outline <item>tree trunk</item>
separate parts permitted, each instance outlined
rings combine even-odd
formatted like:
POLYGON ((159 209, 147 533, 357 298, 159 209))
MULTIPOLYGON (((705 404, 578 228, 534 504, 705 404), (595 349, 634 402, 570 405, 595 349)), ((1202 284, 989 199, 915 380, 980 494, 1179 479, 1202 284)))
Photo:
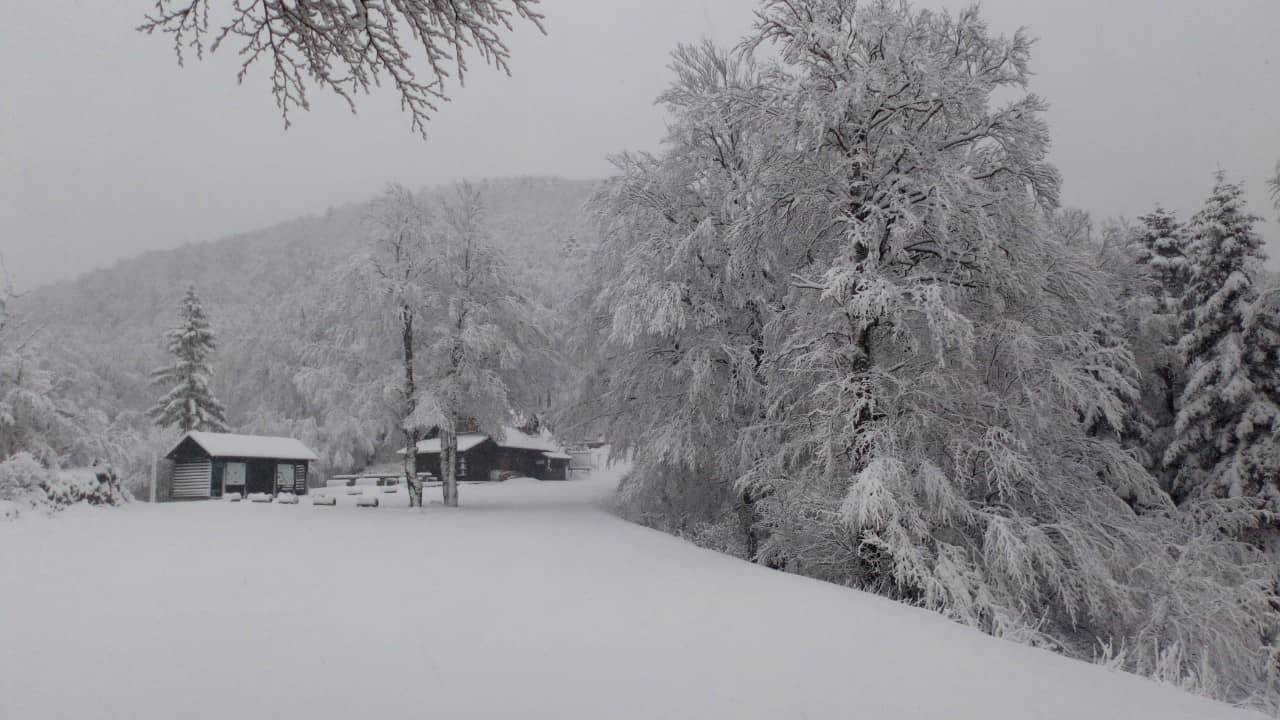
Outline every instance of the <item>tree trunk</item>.
POLYGON ((458 507, 457 464, 457 441, 456 432, 458 425, 457 399, 453 384, 460 371, 464 354, 461 337, 466 318, 465 304, 459 301, 458 306, 458 319, 454 326, 450 356, 450 367, 448 375, 450 391, 449 403, 450 409, 445 420, 446 428, 441 428, 440 438, 441 442, 441 454, 442 490, 445 506, 450 507, 458 507))
POLYGON ((406 440, 404 468, 406 485, 410 507, 422 507, 422 489, 417 480, 416 469, 416 446, 419 439, 419 433, 417 427, 409 427, 409 421, 416 408, 416 387, 414 371, 414 313, 407 303, 402 303, 400 309, 402 328, 402 341, 404 368, 404 407, 401 421, 406 440))
POLYGON ((405 431, 407 447, 404 457, 404 470, 410 507, 422 507, 423 488, 417 476, 416 469, 416 446, 419 440, 419 434, 416 428, 405 431))
POLYGON ((457 437, 452 424, 455 420, 450 417, 447 421, 449 427, 440 429, 441 454, 442 492, 444 504, 448 507, 458 507, 458 493, 456 469, 457 465, 457 437))

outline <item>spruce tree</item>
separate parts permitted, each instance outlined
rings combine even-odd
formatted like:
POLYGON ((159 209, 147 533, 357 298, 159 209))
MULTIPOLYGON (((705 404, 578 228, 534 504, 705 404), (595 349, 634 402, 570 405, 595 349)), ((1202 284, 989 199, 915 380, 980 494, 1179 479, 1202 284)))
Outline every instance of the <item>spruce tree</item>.
POLYGON ((1186 254, 1188 241, 1185 231, 1172 212, 1158 206, 1155 210, 1139 219, 1141 225, 1134 233, 1133 241, 1136 251, 1138 264, 1148 270, 1151 283, 1151 294, 1160 301, 1159 313, 1177 312, 1188 278, 1188 271, 1186 254))
POLYGON ((227 431, 224 408, 212 394, 209 385, 211 373, 208 359, 216 348, 216 340, 201 303, 193 287, 189 287, 179 306, 180 323, 165 333, 166 349, 176 358, 172 364, 152 371, 153 384, 170 389, 149 412, 158 427, 177 426, 183 433, 195 430, 227 431))
POLYGON ((1143 357, 1139 359, 1149 377, 1145 382, 1145 406, 1149 414, 1151 432, 1147 435, 1144 450, 1149 470, 1161 480, 1164 487, 1170 488, 1173 474, 1164 468, 1163 457, 1174 432, 1178 400, 1185 384, 1185 365, 1177 349, 1181 333, 1180 320, 1182 301, 1189 278, 1189 268, 1186 253, 1189 240, 1185 228, 1172 212, 1158 206, 1152 212, 1139 218, 1140 225, 1130 235, 1129 242, 1139 280, 1136 309, 1141 327, 1143 357))
POLYGON ((1189 225, 1189 282, 1183 305, 1180 351, 1189 375, 1181 397, 1173 441, 1165 452, 1164 463, 1176 474, 1175 491, 1180 500, 1197 497, 1256 497, 1265 499, 1271 510, 1280 510, 1277 477, 1280 462, 1275 435, 1280 432, 1280 399, 1276 385, 1278 332, 1274 309, 1260 300, 1255 281, 1263 260, 1262 239, 1253 228, 1259 218, 1246 210, 1240 185, 1227 182, 1219 171, 1211 197, 1189 225))

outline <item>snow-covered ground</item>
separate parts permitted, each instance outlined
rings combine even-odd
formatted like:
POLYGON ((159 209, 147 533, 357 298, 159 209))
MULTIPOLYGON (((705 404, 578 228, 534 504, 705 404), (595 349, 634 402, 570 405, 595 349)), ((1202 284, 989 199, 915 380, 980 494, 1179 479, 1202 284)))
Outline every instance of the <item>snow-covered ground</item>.
POLYGON ((461 487, 462 509, 408 510, 403 494, 382 495, 383 507, 362 510, 344 493, 336 507, 215 502, 75 509, 52 519, 28 518, 0 525, 0 718, 185 718, 592 718, 821 718, 1007 720, 1105 718, 1176 720, 1242 718, 1248 714, 1130 676, 994 639, 936 616, 869 595, 760 568, 618 520, 598 508, 615 481, 608 471, 593 479, 554 484, 525 480, 461 487))

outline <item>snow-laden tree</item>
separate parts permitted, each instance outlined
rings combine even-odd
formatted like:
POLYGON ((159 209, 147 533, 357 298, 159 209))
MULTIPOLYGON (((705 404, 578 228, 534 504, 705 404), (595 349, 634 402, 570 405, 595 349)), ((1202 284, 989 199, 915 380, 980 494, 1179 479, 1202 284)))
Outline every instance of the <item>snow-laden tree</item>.
POLYGON ((764 222, 779 177, 762 176, 753 168, 755 152, 782 155, 756 137, 760 131, 751 120, 758 72, 753 62, 705 44, 679 48, 672 63, 677 81, 660 99, 672 114, 667 151, 660 156, 624 155, 614 159, 621 174, 602 187, 594 203, 603 240, 589 273, 593 296, 580 350, 599 349, 576 413, 589 430, 605 432, 617 453, 635 452, 635 468, 622 487, 630 513, 657 524, 678 516, 691 524, 711 520, 731 495, 738 464, 734 447, 739 432, 762 417, 763 389, 759 375, 771 306, 786 290, 787 271, 805 250, 781 246, 764 222))
POLYGON ((1132 241, 1136 250, 1138 264, 1150 272, 1151 294, 1161 300, 1161 312, 1176 313, 1181 307, 1181 301, 1188 279, 1188 267, 1186 255, 1188 240, 1185 230, 1172 212, 1158 206, 1152 212, 1139 218, 1140 225, 1134 231, 1132 241))
POLYGON ((1098 250, 1057 223, 1058 173, 1046 160, 1049 138, 1042 99, 1026 92, 1031 41, 1024 35, 993 36, 973 8, 957 15, 912 9, 904 3, 837 0, 767 0, 738 54, 683 48, 673 64, 676 80, 663 98, 673 115, 663 153, 619 158, 620 173, 596 199, 603 240, 594 260, 597 285, 584 345, 599 348, 582 400, 595 420, 634 457, 636 467, 621 489, 623 506, 653 524, 688 533, 769 564, 928 607, 993 633, 1054 647, 1083 658, 1109 653, 1124 667, 1225 697, 1257 696, 1268 688, 1267 635, 1274 619, 1267 595, 1275 576, 1256 551, 1212 529, 1252 521, 1248 508, 1229 502, 1196 506, 1205 519, 1178 510, 1126 444, 1140 390, 1138 370, 1117 314, 1116 282, 1098 267, 1098 250), (757 46, 777 60, 752 61, 757 46))
POLYGON ((1141 218, 1129 234, 1128 241, 1133 264, 1120 270, 1119 276, 1128 286, 1120 292, 1127 300, 1125 313, 1130 325, 1130 340, 1143 372, 1143 398, 1153 426, 1146 445, 1148 467, 1160 476, 1165 486, 1169 488, 1171 481, 1161 462, 1172 435, 1178 400, 1185 382, 1185 366, 1176 345, 1181 335, 1180 323, 1182 300, 1188 280, 1189 268, 1186 255, 1188 240, 1186 230, 1171 211, 1159 207, 1141 218))
POLYGON ((470 53, 509 75, 507 37, 514 30, 513 22, 522 19, 543 30, 538 0, 361 0, 355 3, 344 0, 156 0, 139 31, 171 35, 179 64, 188 50, 200 57, 231 43, 241 59, 238 81, 246 79, 252 66, 260 61, 269 66, 273 95, 288 128, 292 108, 309 109, 308 88, 310 82, 341 97, 355 112, 355 96, 388 82, 399 95, 402 109, 409 113, 413 129, 425 137, 428 120, 448 98, 446 84, 455 74, 459 85, 464 82, 470 53))
MULTIPOLYGON (((433 255, 429 240, 432 219, 428 208, 405 187, 393 184, 371 203, 367 218, 370 234, 369 260, 373 279, 380 291, 388 297, 390 306, 396 315, 399 330, 402 373, 401 406, 398 413, 405 437, 405 448, 415 448, 422 432, 410 419, 414 415, 418 392, 415 376, 415 354, 419 341, 415 332, 415 319, 422 306, 426 293, 424 284, 438 259, 433 255)), ((414 452, 404 453, 405 480, 410 492, 410 506, 421 506, 423 492, 414 467, 414 452)))
POLYGON ((107 460, 108 449, 101 432, 103 428, 97 413, 86 413, 67 398, 67 381, 50 370, 43 351, 38 345, 39 333, 28 324, 20 320, 12 309, 13 293, 8 284, 0 284, 0 519, 16 515, 28 509, 53 509, 83 500, 115 504, 124 500, 115 482, 99 488, 96 481, 86 485, 66 482, 59 472, 60 467, 107 460))
POLYGON ((0 461, 24 453, 47 469, 53 470, 68 464, 85 464, 105 458, 104 448, 91 417, 68 396, 71 385, 67 377, 55 372, 48 360, 48 348, 41 345, 42 333, 14 309, 15 295, 7 284, 0 284, 0 461))
POLYGON ((503 255, 493 245, 487 234, 483 194, 474 185, 460 183, 451 197, 441 201, 436 212, 439 222, 432 228, 430 274, 422 313, 424 345, 414 413, 408 423, 421 429, 437 428, 441 444, 442 496, 446 506, 458 506, 458 431, 471 426, 501 439, 502 429, 510 419, 519 387, 530 383, 523 375, 529 350, 539 339, 539 331, 531 321, 528 301, 513 283, 503 255))
POLYGON ((1251 497, 1263 500, 1268 511, 1280 512, 1280 397, 1276 377, 1280 369, 1280 341, 1274 303, 1262 301, 1255 283, 1265 258, 1262 239, 1253 226, 1260 218, 1247 212, 1240 185, 1228 182, 1219 171, 1211 196, 1190 223, 1190 279, 1184 303, 1183 334, 1178 346, 1188 369, 1188 380, 1181 398, 1174 438, 1165 455, 1165 463, 1176 471, 1178 497, 1251 497))
POLYGON ((155 423, 161 427, 176 427, 182 432, 196 430, 227 431, 224 407, 214 396, 210 387, 211 370, 209 360, 217 346, 215 335, 194 287, 189 287, 179 304, 179 324, 165 333, 166 349, 173 357, 173 363, 152 371, 153 384, 168 390, 149 411, 155 423))

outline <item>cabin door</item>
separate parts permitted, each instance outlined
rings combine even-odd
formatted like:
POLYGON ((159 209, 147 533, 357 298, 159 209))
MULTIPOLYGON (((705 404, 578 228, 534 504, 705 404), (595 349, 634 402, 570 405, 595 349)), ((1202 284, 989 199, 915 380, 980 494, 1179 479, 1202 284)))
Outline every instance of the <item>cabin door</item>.
POLYGON ((252 460, 247 463, 246 493, 273 493, 275 485, 275 479, 274 474, 275 470, 274 463, 268 460, 252 460))

